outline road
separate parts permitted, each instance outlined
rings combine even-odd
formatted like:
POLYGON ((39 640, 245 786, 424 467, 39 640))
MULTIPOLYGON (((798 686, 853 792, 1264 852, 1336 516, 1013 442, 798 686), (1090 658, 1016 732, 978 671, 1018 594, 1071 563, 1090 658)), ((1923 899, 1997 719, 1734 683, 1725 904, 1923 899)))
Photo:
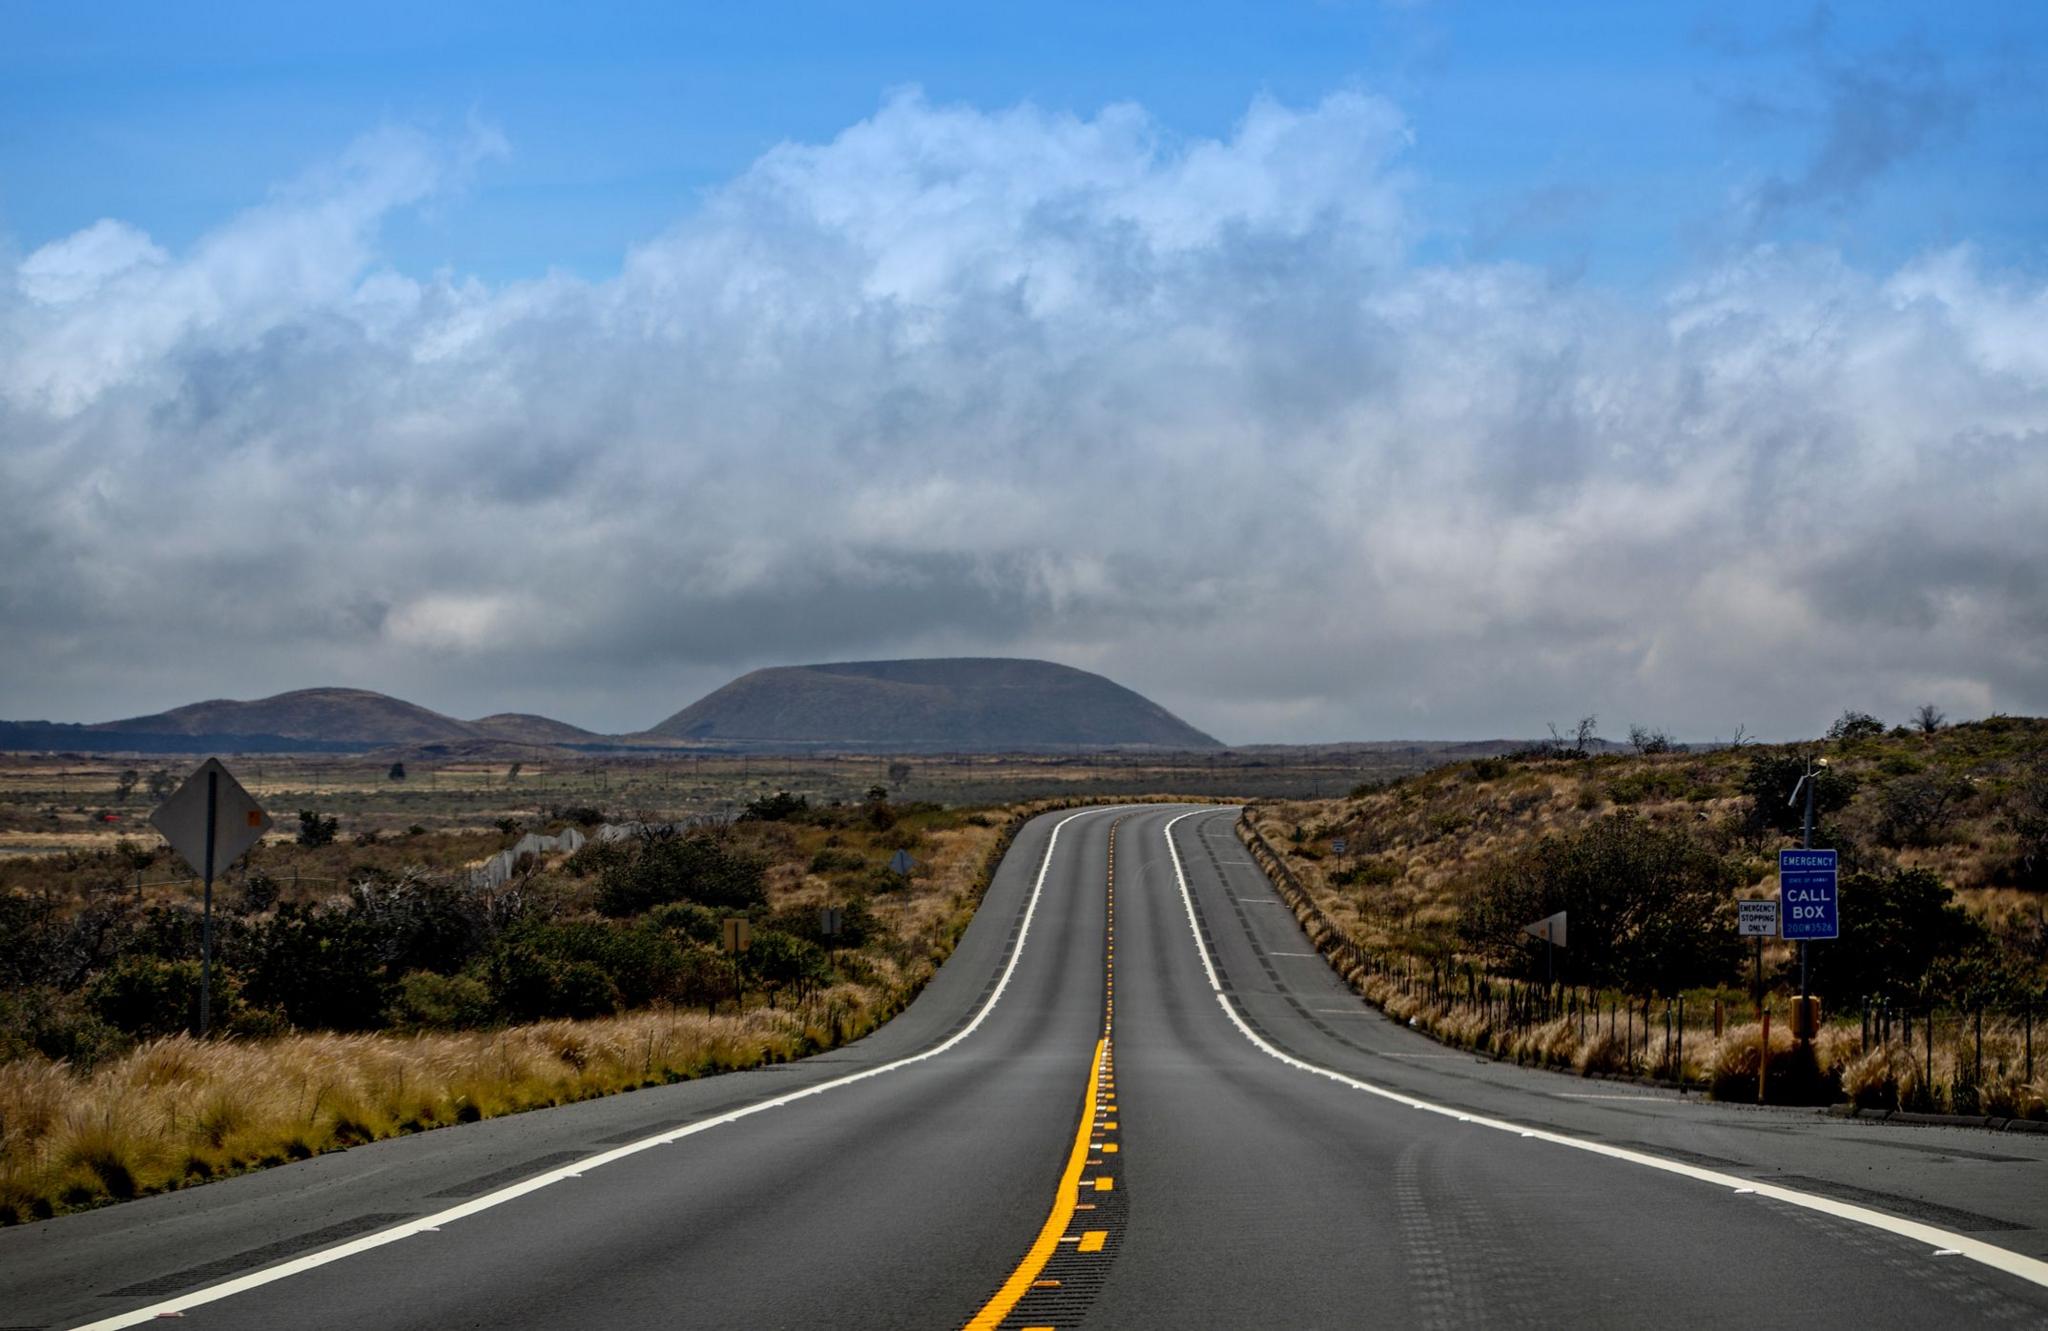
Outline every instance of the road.
POLYGON ((2048 1325, 2048 1142, 2038 1137, 1846 1122, 1804 1112, 1740 1107, 1502 1065, 1444 1049, 1372 1012, 1327 969, 1231 832, 1232 810, 1142 805, 1041 817, 1022 833, 955 955, 907 1012, 857 1045, 794 1064, 396 1139, 208 1186, 0 1232, 0 1326, 132 1325, 171 1312, 204 1327, 905 1326, 1207 1327, 1503 1324, 2048 1325))

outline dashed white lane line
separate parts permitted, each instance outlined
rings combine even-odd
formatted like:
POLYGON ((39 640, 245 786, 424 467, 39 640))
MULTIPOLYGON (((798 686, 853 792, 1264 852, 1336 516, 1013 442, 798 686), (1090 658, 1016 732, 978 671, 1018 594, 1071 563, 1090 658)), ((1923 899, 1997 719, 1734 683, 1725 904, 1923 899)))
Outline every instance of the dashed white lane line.
POLYGON ((1298 1058, 1275 1047, 1247 1025, 1220 986, 1207 945, 1202 938, 1184 868, 1172 834, 1177 823, 1212 810, 1195 810, 1167 820, 1164 835, 1189 926, 1206 978, 1225 1016, 1253 1046, 1288 1066, 1398 1104, 1453 1120, 1558 1145, 1725 1188, 1734 1193, 1764 1197, 1927 1244, 1936 1256, 1961 1256, 2039 1286, 2048 1287, 2048 1263, 1963 1235, 1816 1194, 1739 1177, 1549 1130, 1531 1131, 1518 1124, 1464 1112, 1397 1092, 1298 1058))
POLYGON ((976 1031, 1003 996, 1023 954, 1061 830, 1075 819, 1130 806, 1105 806, 1070 814, 1054 825, 1013 947, 998 982, 972 1020, 953 1036, 928 1050, 813 1086, 745 1106, 570 1163, 451 1208, 378 1231, 338 1245, 81 1326, 75 1331, 112 1331, 160 1318, 182 1316, 186 1310, 235 1295, 422 1233, 426 1233, 634 1154, 934 1058, 955 1047, 976 1031))

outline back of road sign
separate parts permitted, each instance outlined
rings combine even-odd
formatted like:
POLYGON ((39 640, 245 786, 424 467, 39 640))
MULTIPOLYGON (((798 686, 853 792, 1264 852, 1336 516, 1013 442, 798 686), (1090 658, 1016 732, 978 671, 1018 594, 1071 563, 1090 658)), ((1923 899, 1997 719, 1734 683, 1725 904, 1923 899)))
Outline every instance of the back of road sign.
POLYGON ((218 874, 263 837, 273 824, 256 802, 217 759, 210 758, 150 815, 150 821, 177 852, 196 872, 218 874), (209 785, 213 791, 213 864, 206 864, 209 785))
POLYGON ((1522 932, 1543 940, 1557 947, 1567 946, 1567 911, 1561 911, 1522 927, 1522 932))
POLYGON ((1836 852, 1831 849, 1801 849, 1780 851, 1781 937, 1790 940, 1811 940, 1834 939, 1839 935, 1836 852))

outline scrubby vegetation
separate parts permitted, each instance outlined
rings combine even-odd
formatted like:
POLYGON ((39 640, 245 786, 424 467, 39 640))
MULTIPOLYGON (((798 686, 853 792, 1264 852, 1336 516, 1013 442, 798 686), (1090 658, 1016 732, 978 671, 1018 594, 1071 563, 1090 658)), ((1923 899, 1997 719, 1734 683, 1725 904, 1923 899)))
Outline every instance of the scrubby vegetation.
MULTIPOLYGON (((1816 1041, 1810 1066, 1772 1066, 1771 1095, 1846 1095, 1868 1104, 1981 1113, 2048 1114, 2048 1057, 2031 1057, 2033 1013, 2048 991, 2048 721, 2005 717, 1946 727, 1935 712, 1893 729, 1852 710, 1819 743, 1682 751, 1657 734, 1638 736, 1632 753, 1597 753, 1588 730, 1545 746, 1354 790, 1347 800, 1261 802, 1249 821, 1303 892, 1302 915, 1370 997, 1446 1038, 1514 1057, 1593 1071, 1655 1072, 1755 1098, 1761 1034, 1749 986, 1752 955, 1734 933, 1735 899, 1775 897, 1777 850, 1798 843, 1805 804, 1787 801, 1816 758, 1814 843, 1840 852, 1842 938, 1810 948, 1810 984, 1836 1022, 1816 1041), (1522 926, 1560 910, 1568 912, 1571 945, 1554 956, 1559 982, 1546 987, 1544 950, 1522 926)), ((1772 941, 1765 954, 1774 1046, 1790 1041, 1785 1000, 1798 984, 1794 945, 1772 941)))
POLYGON ((463 865, 497 853, 522 827, 361 845, 271 843, 217 887, 213 1014, 224 1039, 194 1040, 200 982, 197 884, 136 896, 136 848, 50 861, 39 891, 0 894, 0 1223, 155 1190, 398 1132, 799 1055, 858 1035, 901 1008, 949 953, 1015 824, 1007 810, 996 815, 874 800, 848 807, 773 804, 770 816, 680 830, 656 826, 533 860, 500 887, 475 887, 463 865), (736 957, 722 948, 722 920, 747 919, 751 945, 736 957), (908 875, 884 867, 901 850, 916 863, 908 875), (823 906, 838 907, 837 932, 824 933, 823 906))

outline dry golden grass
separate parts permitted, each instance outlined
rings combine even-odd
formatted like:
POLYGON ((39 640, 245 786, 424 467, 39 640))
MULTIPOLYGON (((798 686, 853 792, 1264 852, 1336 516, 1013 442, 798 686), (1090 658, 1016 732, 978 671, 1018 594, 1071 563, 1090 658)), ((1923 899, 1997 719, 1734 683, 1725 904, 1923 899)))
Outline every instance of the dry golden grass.
POLYGON ((861 1011, 856 995, 829 995, 806 1008, 711 1016, 695 1012, 644 1012, 588 1021, 554 1021, 496 1031, 414 1035, 297 1034, 265 1041, 198 1041, 182 1035, 149 1043, 81 1079, 61 1064, 29 1059, 0 1065, 0 1202, 15 1220, 101 1200, 141 1195, 409 1131, 556 1104, 798 1056, 860 1029, 832 1030, 832 1018, 861 1011))

